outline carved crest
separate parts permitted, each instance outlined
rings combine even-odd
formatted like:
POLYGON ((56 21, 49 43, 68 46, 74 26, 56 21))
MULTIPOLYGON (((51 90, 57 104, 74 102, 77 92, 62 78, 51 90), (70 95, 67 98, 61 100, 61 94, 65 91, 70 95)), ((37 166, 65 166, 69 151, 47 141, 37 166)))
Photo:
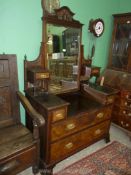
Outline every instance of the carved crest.
POLYGON ((58 9, 55 9, 55 12, 58 18, 59 19, 63 20, 72 21, 74 14, 67 6, 64 6, 58 9))

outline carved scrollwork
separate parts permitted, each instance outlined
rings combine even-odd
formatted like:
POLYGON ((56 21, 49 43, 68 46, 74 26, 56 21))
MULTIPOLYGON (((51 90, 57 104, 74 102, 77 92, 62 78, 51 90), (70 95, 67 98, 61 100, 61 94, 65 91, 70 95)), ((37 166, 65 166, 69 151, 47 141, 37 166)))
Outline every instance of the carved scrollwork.
POLYGON ((68 7, 64 6, 58 9, 55 9, 55 12, 58 18, 59 19, 68 21, 72 21, 73 19, 74 14, 68 7))

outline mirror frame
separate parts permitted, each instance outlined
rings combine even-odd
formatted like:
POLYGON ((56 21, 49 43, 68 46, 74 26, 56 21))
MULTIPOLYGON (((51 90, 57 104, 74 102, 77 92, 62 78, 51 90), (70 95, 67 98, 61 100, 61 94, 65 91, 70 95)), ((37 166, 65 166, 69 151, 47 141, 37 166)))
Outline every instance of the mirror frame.
POLYGON ((54 14, 50 14, 43 10, 43 15, 42 19, 43 23, 43 30, 42 41, 44 44, 44 50, 45 54, 44 63, 46 69, 48 67, 47 58, 47 43, 46 45, 47 39, 47 26, 48 24, 55 25, 61 27, 68 27, 73 28, 80 29, 80 42, 78 58, 78 73, 77 80, 77 84, 76 88, 70 89, 72 88, 70 88, 64 92, 65 91, 59 92, 62 93, 73 91, 75 91, 80 89, 80 81, 81 65, 81 48, 82 32, 82 28, 83 24, 82 24, 78 21, 73 19, 74 14, 75 15, 67 6, 63 6, 63 7, 54 10, 55 12, 54 14))
MULTIPOLYGON (((47 24, 51 24, 66 27, 70 27, 78 29, 80 29, 80 45, 78 59, 78 68, 79 72, 78 73, 77 82, 78 86, 75 88, 68 91, 68 92, 72 91, 76 91, 80 89, 80 79, 81 67, 83 56, 83 45, 81 45, 82 35, 82 26, 84 25, 77 20, 73 19, 73 17, 75 14, 66 6, 64 6, 58 9, 55 9, 53 14, 48 13, 45 9, 44 4, 45 0, 41 0, 42 10, 43 8, 42 26, 42 40, 39 55, 36 59, 32 61, 28 61, 27 58, 26 54, 25 56, 24 65, 24 90, 28 90, 31 87, 27 79, 27 70, 37 66, 40 67, 47 69, 47 46, 46 42, 47 34, 47 24)), ((63 91, 62 93, 64 93, 63 91)))

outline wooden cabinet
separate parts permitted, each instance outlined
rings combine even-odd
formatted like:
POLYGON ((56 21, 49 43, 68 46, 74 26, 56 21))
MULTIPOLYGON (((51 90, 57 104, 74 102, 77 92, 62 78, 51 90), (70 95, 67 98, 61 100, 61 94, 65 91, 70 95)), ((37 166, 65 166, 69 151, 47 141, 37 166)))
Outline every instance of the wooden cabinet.
POLYGON ((114 28, 112 36, 112 42, 109 59, 109 67, 113 68, 114 69, 120 70, 127 71, 131 72, 131 13, 126 13, 128 14, 119 14, 113 15, 114 19, 114 28))
POLYGON ((114 21, 114 27, 112 35, 112 39, 109 56, 109 61, 108 68, 104 71, 103 75, 105 80, 103 85, 117 89, 119 92, 115 100, 115 101, 112 114, 112 121, 121 127, 127 130, 124 131, 131 131, 131 104, 130 106, 131 100, 130 102, 131 96, 130 97, 131 91, 131 13, 127 13, 125 14, 117 14, 113 15, 114 21))
POLYGON ((117 89, 119 93, 117 95, 115 99, 114 106, 112 112, 112 121, 116 124, 125 129, 128 131, 131 131, 131 80, 131 74, 126 72, 119 71, 110 69, 106 69, 104 72, 103 77, 104 75, 105 79, 104 85, 117 89))
POLYGON ((130 99, 131 95, 131 90, 128 90, 122 89, 118 95, 117 96, 113 110, 113 114, 112 112, 113 117, 113 121, 120 126, 125 129, 129 131, 131 131, 131 97, 130 99))

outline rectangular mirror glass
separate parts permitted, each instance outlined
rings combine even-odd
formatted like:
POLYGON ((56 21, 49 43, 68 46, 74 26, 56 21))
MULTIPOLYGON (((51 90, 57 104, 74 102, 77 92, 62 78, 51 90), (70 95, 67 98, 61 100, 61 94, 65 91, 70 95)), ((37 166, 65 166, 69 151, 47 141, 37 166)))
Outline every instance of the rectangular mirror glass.
POLYGON ((65 92, 76 89, 79 87, 79 80, 78 82, 79 76, 79 71, 80 43, 80 37, 81 29, 74 28, 70 27, 57 26, 52 24, 47 24, 46 32, 47 32, 46 44, 47 52, 47 68, 48 68, 50 72, 50 76, 49 91, 53 93, 60 93, 65 92))

